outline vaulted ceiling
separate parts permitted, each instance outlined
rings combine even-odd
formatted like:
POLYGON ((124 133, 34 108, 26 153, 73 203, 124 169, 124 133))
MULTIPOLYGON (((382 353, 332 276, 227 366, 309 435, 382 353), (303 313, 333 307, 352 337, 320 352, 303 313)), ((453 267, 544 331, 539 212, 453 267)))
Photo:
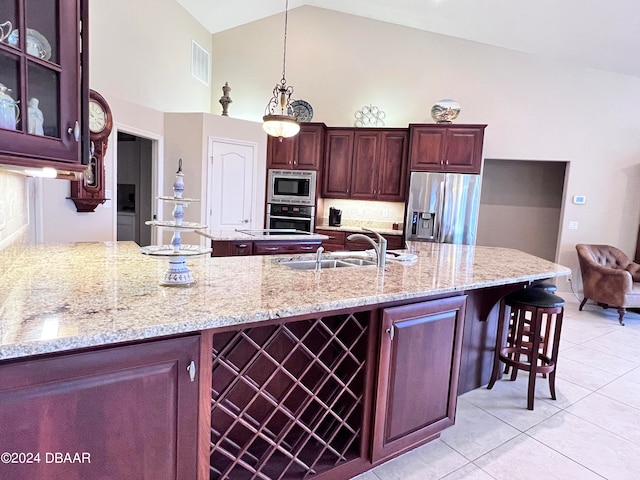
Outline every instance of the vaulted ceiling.
MULTIPOLYGON (((289 9, 305 5, 328 9, 510 49, 557 59, 578 65, 640 77, 640 0, 386 0, 290 0, 289 9)), ((285 0, 176 0, 213 34, 284 11, 285 0)))

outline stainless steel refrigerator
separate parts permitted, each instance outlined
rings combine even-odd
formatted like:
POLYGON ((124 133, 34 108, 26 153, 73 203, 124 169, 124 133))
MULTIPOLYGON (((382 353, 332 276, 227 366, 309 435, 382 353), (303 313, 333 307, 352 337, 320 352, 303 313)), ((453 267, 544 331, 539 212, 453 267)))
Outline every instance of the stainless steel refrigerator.
POLYGON ((481 176, 474 174, 412 172, 410 179, 410 189, 407 205, 405 227, 405 239, 409 241, 421 241, 475 245, 476 235, 479 208, 481 176))

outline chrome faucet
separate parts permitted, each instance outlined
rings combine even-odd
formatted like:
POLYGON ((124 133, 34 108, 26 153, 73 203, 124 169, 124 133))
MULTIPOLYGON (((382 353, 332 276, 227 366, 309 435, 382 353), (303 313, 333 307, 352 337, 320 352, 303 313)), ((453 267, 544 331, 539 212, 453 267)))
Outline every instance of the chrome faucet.
POLYGON ((366 235, 357 233, 357 234, 348 235, 347 240, 363 239, 369 242, 373 247, 376 254, 377 260, 377 264, 379 268, 384 268, 386 263, 387 240, 379 233, 369 229, 363 228, 363 230, 370 232, 376 235, 378 239, 378 244, 370 237, 366 235))
POLYGON ((317 271, 321 270, 322 254, 324 252, 324 248, 322 246, 318 247, 318 248, 316 252, 315 269, 317 271))

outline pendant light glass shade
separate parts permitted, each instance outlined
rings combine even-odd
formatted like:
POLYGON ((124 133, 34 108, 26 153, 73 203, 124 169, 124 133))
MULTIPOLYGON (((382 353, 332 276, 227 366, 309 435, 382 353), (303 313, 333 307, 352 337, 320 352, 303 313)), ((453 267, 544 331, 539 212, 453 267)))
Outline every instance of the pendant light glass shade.
POLYGON ((284 45, 283 54, 283 65, 282 78, 273 91, 273 96, 267 105, 263 119, 263 129, 268 135, 281 138, 285 138, 294 136, 300 131, 300 126, 297 117, 291 113, 290 100, 293 91, 293 87, 287 86, 285 77, 286 63, 286 49, 288 14, 288 0, 286 0, 285 11, 284 45))

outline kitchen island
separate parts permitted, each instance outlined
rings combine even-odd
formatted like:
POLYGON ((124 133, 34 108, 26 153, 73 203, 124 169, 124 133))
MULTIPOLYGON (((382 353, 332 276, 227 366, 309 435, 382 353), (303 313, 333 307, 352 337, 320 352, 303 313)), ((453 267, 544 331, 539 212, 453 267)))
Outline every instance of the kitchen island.
POLYGON ((83 452, 91 454, 91 464, 10 463, 0 465, 0 477, 15 478, 95 478, 107 471, 115 478, 193 479, 300 478, 346 479, 435 437, 455 420, 456 393, 484 384, 495 338, 495 306, 500 297, 535 280, 570 274, 565 267, 510 249, 427 244, 415 245, 416 262, 409 265, 389 261, 384 271, 373 267, 339 268, 317 272, 293 270, 267 256, 189 259, 188 263, 197 283, 185 289, 158 285, 165 263, 141 255, 133 242, 29 247, 0 278, 0 426, 0 450, 11 452, 83 452))

